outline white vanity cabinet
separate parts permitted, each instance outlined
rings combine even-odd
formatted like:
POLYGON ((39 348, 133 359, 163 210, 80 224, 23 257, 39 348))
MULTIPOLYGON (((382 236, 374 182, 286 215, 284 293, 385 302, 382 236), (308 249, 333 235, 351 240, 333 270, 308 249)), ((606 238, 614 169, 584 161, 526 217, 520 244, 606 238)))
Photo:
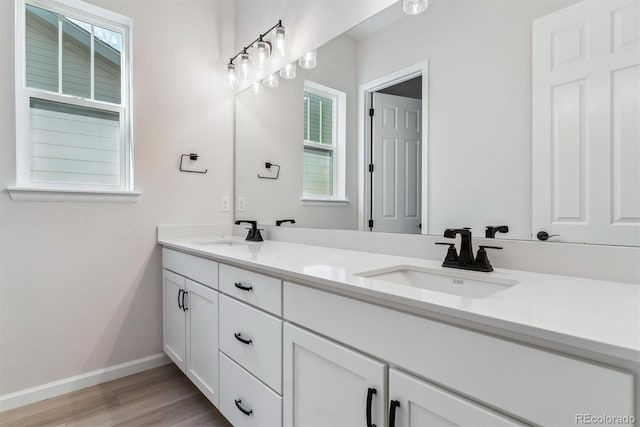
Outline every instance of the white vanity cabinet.
POLYGON ((221 352, 220 357, 220 384, 221 390, 219 411, 236 427, 246 426, 265 427, 274 427, 282 425, 282 397, 273 391, 231 359, 221 352))
POLYGON ((182 307, 182 297, 186 287, 186 280, 185 278, 167 270, 163 270, 163 347, 165 352, 181 370, 185 371, 186 355, 186 315, 182 307))
POLYGON ((185 307, 187 332, 186 343, 186 373, 188 377, 205 395, 214 405, 218 406, 218 315, 219 311, 218 304, 218 292, 214 290, 187 279, 186 284, 186 296, 185 307))
POLYGON ((163 254, 163 266, 172 268, 187 276, 183 276, 167 269, 163 269, 163 347, 165 352, 174 362, 215 406, 218 406, 218 313, 219 309, 218 292, 214 289, 189 279, 189 269, 195 265, 200 266, 199 272, 209 272, 205 278, 208 283, 217 285, 217 263, 164 249, 163 254), (188 260, 185 262, 172 262, 176 260, 188 260))
POLYGON ((457 426, 496 427, 519 426, 523 425, 514 420, 494 412, 462 397, 433 385, 401 371, 391 368, 389 372, 389 427, 434 427, 457 426))
POLYGON ((282 426, 282 280, 227 265, 220 264, 220 328, 220 412, 235 426, 282 426))
POLYGON ((284 327, 283 374, 283 406, 285 426, 306 426, 311 425, 334 426, 365 426, 374 424, 380 426, 385 424, 384 418, 386 401, 385 364, 321 337, 286 323, 284 327))
POLYGON ((513 426, 527 424, 556 426, 573 425, 578 414, 634 415, 634 374, 618 369, 532 345, 445 323, 307 285, 285 282, 278 278, 164 248, 163 253, 164 350, 234 426, 299 426, 312 425, 335 426, 513 426))
POLYGON ((282 373, 281 367, 282 359, 282 323, 281 319, 263 312, 231 298, 225 295, 220 296, 220 350, 259 379, 278 393, 281 393, 282 373))
MULTIPOLYGON (((481 407, 471 402, 478 402, 487 407, 533 424, 562 426, 574 424, 577 414, 590 413, 625 415, 634 413, 633 386, 634 376, 627 372, 454 326, 305 286, 284 282, 284 318, 305 328, 400 368, 452 391, 440 400, 447 402, 457 402, 459 408, 466 408, 469 417, 460 419, 461 425, 470 424, 466 421, 481 415, 472 409, 481 407)), ((284 378, 294 366, 288 362, 285 348, 284 378)), ((285 382, 284 394, 285 402, 290 398, 285 382)), ((285 406, 285 419, 291 415, 285 406)))

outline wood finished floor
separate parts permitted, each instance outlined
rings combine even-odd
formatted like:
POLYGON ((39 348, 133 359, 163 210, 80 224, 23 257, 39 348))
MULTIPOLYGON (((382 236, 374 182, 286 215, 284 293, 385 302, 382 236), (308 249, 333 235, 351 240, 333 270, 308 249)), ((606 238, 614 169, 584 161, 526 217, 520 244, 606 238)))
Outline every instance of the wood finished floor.
POLYGON ((0 413, 0 426, 26 427, 31 426, 182 426, 231 426, 228 422, 174 364, 164 366, 26 406, 0 413))

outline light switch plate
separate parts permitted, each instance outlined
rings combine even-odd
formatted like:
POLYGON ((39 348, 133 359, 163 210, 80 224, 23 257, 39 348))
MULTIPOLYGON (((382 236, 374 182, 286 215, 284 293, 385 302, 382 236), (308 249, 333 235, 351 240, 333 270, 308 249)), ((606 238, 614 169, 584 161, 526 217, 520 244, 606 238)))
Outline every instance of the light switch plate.
POLYGON ((222 212, 229 212, 230 210, 230 197, 228 196, 221 196, 221 208, 220 208, 222 212))
POLYGON ((238 212, 242 212, 246 211, 246 198, 244 197, 238 197, 237 204, 237 208, 238 212))

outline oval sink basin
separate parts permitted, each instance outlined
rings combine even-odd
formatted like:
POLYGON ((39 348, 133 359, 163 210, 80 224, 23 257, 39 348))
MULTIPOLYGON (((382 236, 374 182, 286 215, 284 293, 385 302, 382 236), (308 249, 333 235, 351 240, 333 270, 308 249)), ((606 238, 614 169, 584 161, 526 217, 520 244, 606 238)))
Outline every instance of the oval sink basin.
POLYGON ((356 275, 386 282, 404 285, 471 298, 481 298, 493 295, 519 283, 519 281, 492 276, 487 277, 484 273, 473 273, 453 271, 448 271, 423 267, 402 265, 358 273, 356 275))

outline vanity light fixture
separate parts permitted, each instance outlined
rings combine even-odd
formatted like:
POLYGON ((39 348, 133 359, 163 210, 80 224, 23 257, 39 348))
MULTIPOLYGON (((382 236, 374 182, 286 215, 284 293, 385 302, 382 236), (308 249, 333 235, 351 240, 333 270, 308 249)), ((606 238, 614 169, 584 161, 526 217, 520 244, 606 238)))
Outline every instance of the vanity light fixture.
POLYGON ((251 75, 251 57, 246 50, 242 53, 241 53, 239 58, 240 64, 240 78, 244 80, 248 80, 251 75))
POLYGON ((280 76, 281 77, 285 79, 295 79, 297 70, 297 67, 295 62, 294 62, 284 66, 279 72, 280 76))
POLYGON ((315 49, 306 53, 299 59, 298 63, 301 68, 306 69, 312 69, 316 67, 317 52, 315 49))
POLYGON ((238 78, 246 81, 250 79, 251 73, 251 64, 253 63, 256 69, 261 70, 265 68, 270 57, 283 57, 286 52, 287 31, 283 25, 281 20, 280 20, 265 32, 261 34, 253 41, 238 52, 235 56, 231 57, 227 66, 228 81, 231 86, 235 86, 238 82, 238 78), (273 31, 272 43, 265 38, 273 31), (237 69, 235 63, 236 59, 238 60, 237 69), (250 53, 251 48, 255 49, 250 53))
POLYGON ((275 28, 275 32, 273 40, 273 55, 277 58, 281 58, 285 56, 286 52, 286 30, 282 25, 281 20, 275 28))
POLYGON ((263 80, 264 87, 265 86, 271 88, 277 88, 279 85, 279 75, 277 72, 273 72, 275 73, 272 73, 263 80))
POLYGON ((255 68, 262 71, 265 67, 270 54, 271 47, 269 42, 262 40, 262 35, 258 41, 257 41, 255 46, 256 52, 255 68))
POLYGON ((427 9, 428 5, 428 0, 403 0, 403 9, 405 13, 411 15, 415 15, 421 13, 427 9))
POLYGON ((236 86, 237 80, 236 68, 234 64, 230 62, 227 66, 227 74, 229 86, 234 87, 236 86))
POLYGON ((253 83, 251 87, 254 95, 261 95, 263 92, 263 86, 262 82, 258 81, 258 82, 253 83))

